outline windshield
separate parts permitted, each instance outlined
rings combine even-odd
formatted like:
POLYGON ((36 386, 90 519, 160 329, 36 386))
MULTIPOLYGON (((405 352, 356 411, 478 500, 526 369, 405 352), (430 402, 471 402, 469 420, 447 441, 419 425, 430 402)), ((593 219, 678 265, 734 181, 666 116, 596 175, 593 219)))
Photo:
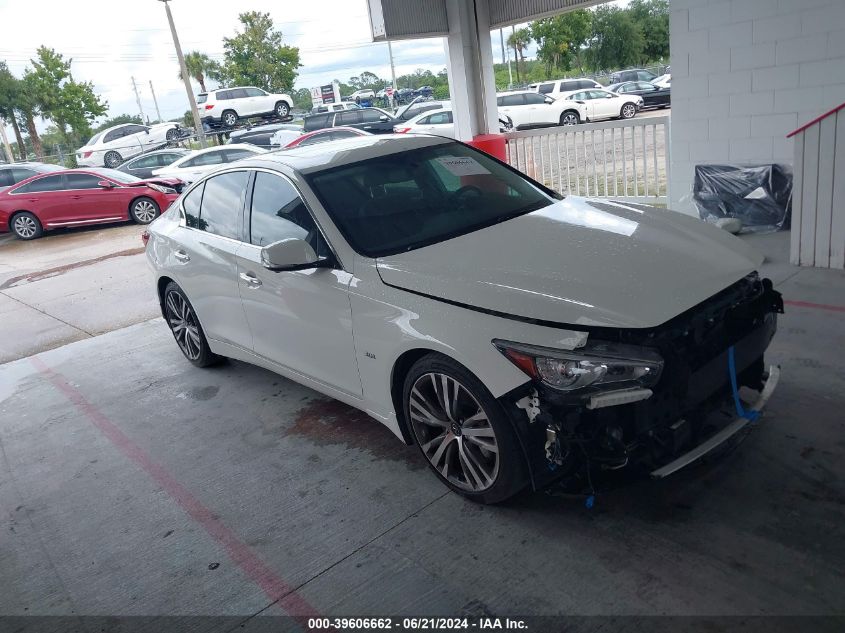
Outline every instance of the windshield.
POLYGON ((115 181, 128 184, 141 181, 141 179, 135 176, 115 170, 107 168, 98 168, 89 170, 92 172, 103 176, 115 181))
POLYGON ((553 202, 553 195, 515 171, 497 162, 485 154, 458 143, 447 143, 371 159, 312 174, 308 180, 325 208, 353 248, 364 256, 377 257, 407 251, 450 239, 549 205, 553 202))

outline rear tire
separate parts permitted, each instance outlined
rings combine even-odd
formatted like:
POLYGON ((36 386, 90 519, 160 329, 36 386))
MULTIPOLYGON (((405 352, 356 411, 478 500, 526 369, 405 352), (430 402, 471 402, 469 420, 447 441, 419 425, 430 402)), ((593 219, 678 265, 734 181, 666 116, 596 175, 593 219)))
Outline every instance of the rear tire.
POLYGON ((181 351, 188 361, 198 367, 207 367, 221 362, 224 358, 212 352, 193 308, 184 292, 175 282, 171 282, 165 287, 163 304, 165 318, 181 351))
POLYGON ((238 116, 233 110, 228 110, 222 113, 221 121, 224 127, 231 128, 236 126, 238 121, 238 116))
POLYGON ((123 158, 118 152, 114 151, 110 151, 105 154, 104 159, 104 166, 112 169, 116 168, 123 163, 123 158))
POLYGON ((502 502, 522 490, 527 482, 526 467, 516 433, 504 410, 481 381, 462 365, 439 353, 429 353, 413 365, 405 378, 403 390, 403 404, 404 414, 417 445, 438 478, 452 490, 474 501, 488 504, 502 502))
POLYGON ((560 126, 572 126, 580 124, 580 117, 578 113, 572 111, 568 111, 561 114, 560 121, 560 126))
POLYGON ((26 241, 40 238, 44 233, 43 228, 38 218, 33 214, 29 212, 17 212, 11 217, 9 222, 10 228, 17 238, 26 241))
POLYGON ((288 116, 290 109, 287 103, 283 101, 281 101, 276 104, 275 109, 275 114, 280 118, 284 118, 288 116))
POLYGON ((131 203, 129 211, 134 222, 143 225, 149 224, 160 215, 160 209, 157 203, 149 197, 139 197, 131 203))

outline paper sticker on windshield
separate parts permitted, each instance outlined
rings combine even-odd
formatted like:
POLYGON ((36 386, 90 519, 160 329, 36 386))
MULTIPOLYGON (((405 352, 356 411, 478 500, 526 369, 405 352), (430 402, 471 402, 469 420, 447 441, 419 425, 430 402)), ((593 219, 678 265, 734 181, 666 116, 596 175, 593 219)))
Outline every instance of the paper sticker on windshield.
POLYGON ((458 176, 483 175, 488 175, 491 173, 472 157, 458 157, 448 156, 435 159, 453 175, 458 176))

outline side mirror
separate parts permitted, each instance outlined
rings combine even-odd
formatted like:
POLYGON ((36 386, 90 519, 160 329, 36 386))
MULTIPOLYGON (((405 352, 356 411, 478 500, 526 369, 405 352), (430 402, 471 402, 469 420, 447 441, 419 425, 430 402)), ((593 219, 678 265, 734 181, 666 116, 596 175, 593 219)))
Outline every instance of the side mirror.
POLYGON ((102 188, 106 189, 110 189, 115 187, 115 186, 112 182, 104 180, 100 180, 102 181, 98 181, 97 185, 102 188))
POLYGON ((301 238, 288 238, 271 244, 262 248, 260 253, 262 265, 267 269, 273 271, 290 271, 329 266, 331 262, 326 258, 319 258, 311 245, 301 238))
POLYGON ((612 94, 607 94, 605 98, 607 99, 614 98, 614 95, 612 94))
POLYGON ((145 132, 148 136, 150 134, 150 130, 147 128, 145 128, 145 132))
POLYGON ((387 116, 385 115, 381 115, 379 118, 380 121, 385 122, 389 120, 387 116))

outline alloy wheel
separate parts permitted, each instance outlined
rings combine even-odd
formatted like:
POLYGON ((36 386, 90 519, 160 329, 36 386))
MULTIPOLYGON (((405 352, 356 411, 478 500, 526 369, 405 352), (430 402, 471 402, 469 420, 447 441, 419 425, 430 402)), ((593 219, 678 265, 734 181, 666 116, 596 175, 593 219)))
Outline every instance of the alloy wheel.
POLYGON ((567 126, 572 126, 578 124, 578 119, 575 114, 569 113, 564 115, 563 124, 567 126))
POLYGON ((138 200, 134 206, 134 215, 140 223, 149 223, 156 218, 156 209, 152 202, 145 200, 138 200))
POLYGON ((419 377, 412 386, 409 397, 409 413, 416 437, 424 453, 431 464, 445 479, 458 488, 473 492, 481 492, 491 487, 497 479, 499 468, 499 449, 495 432, 485 411, 466 387, 453 377, 442 373, 426 373, 419 377))
POLYGON ((165 305, 167 320, 178 345, 188 359, 193 361, 198 359, 202 351, 200 334, 198 322, 192 309, 185 299, 178 292, 172 291, 167 294, 165 305))
POLYGON ((285 117, 287 116, 289 111, 286 103, 279 103, 276 109, 276 112, 279 117, 285 117))
POLYGON ((32 238, 37 232, 38 228, 35 222, 31 217, 24 215, 19 215, 14 219, 13 227, 16 234, 20 237, 26 239, 32 238))
POLYGON ((636 113, 634 106, 630 104, 626 104, 623 108, 622 113, 624 118, 633 118, 636 113))
POLYGON ((178 131, 174 128, 170 128, 166 133, 165 137, 168 142, 170 142, 175 141, 178 137, 178 131))
POLYGON ((121 164, 122 160, 121 156, 115 152, 110 152, 106 154, 104 161, 107 168, 116 168, 121 164))
POLYGON ((237 121, 236 117, 234 114, 228 113, 224 116, 224 124, 228 127, 234 127, 237 121))

